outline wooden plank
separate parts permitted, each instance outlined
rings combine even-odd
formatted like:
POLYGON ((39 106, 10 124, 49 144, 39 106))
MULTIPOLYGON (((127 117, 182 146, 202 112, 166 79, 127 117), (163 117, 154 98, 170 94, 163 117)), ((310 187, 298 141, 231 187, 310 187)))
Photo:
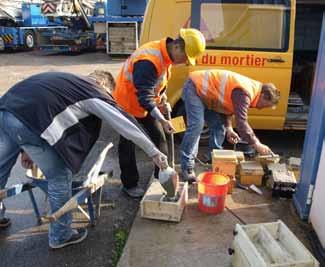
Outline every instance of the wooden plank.
POLYGON ((100 188, 104 185, 105 181, 106 177, 107 179, 107 175, 106 173, 101 175, 100 175, 96 178, 93 180, 91 184, 89 184, 88 188, 90 188, 90 192, 93 194, 94 193, 100 188))
POLYGON ((134 27, 129 27, 125 26, 117 27, 114 25, 112 25, 108 27, 108 37, 110 42, 131 42, 135 43, 136 41, 136 28, 134 27))
POLYGON ((89 196, 89 192, 90 192, 89 188, 84 188, 86 189, 83 189, 76 194, 68 201, 57 211, 48 216, 48 218, 50 222, 54 222, 58 220, 61 217, 68 212, 78 208, 78 201, 79 203, 83 201, 89 196))
POLYGON ((32 167, 31 172, 33 178, 41 179, 45 179, 45 178, 42 172, 38 167, 37 165, 33 163, 32 167))
POLYGON ((109 38, 109 42, 113 42, 118 43, 118 42, 125 43, 123 42, 128 43, 135 43, 136 41, 135 36, 128 35, 128 33, 121 33, 121 34, 117 36, 118 35, 113 35, 111 34, 109 38))
POLYGON ((76 194, 68 201, 57 211, 50 215, 48 218, 50 222, 53 222, 57 220, 61 217, 68 212, 78 208, 78 205, 84 203, 86 198, 96 191, 101 187, 104 185, 105 181, 106 174, 104 174, 92 179, 92 182, 82 189, 76 194))
POLYGON ((136 45, 135 43, 117 42, 110 42, 110 47, 109 45, 110 51, 110 52, 115 53, 131 53, 136 49, 136 45))

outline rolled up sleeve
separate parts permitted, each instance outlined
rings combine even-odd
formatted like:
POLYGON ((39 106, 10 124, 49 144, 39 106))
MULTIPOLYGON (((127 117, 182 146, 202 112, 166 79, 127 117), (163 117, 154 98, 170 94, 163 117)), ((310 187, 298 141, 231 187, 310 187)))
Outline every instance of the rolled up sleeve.
POLYGON ((247 143, 251 145, 255 144, 258 140, 253 130, 249 124, 248 123, 248 110, 250 106, 251 102, 250 98, 246 92, 241 89, 235 89, 232 93, 232 102, 235 109, 234 113, 235 117, 236 125, 236 129, 238 132, 242 140, 247 142, 247 143))

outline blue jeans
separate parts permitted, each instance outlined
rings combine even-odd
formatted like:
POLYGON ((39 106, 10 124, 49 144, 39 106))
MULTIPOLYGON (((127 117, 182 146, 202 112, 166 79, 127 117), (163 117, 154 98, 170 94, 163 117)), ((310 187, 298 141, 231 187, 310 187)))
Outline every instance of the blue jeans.
POLYGON ((182 99, 185 105, 187 120, 187 128, 181 144, 181 167, 183 171, 194 168, 195 164, 195 159, 197 155, 200 137, 204 126, 204 122, 206 122, 210 130, 209 147, 208 157, 210 158, 212 149, 221 149, 225 138, 225 125, 226 115, 208 109, 197 94, 194 83, 189 78, 184 85, 182 99))
MULTIPOLYGON (((46 177, 48 181, 48 195, 50 207, 52 213, 56 211, 64 205, 71 197, 72 172, 66 166, 62 159, 53 148, 44 140, 32 132, 20 121, 16 117, 10 113, 5 111, 0 111, 0 188, 4 189, 11 171, 20 153, 22 148, 38 166, 46 177)), ((56 222, 49 225, 49 243, 55 245, 60 244, 70 238, 73 232, 70 226, 72 219, 71 213, 67 213, 56 222)), ((4 216, 5 208, 0 204, 0 216, 4 216)))

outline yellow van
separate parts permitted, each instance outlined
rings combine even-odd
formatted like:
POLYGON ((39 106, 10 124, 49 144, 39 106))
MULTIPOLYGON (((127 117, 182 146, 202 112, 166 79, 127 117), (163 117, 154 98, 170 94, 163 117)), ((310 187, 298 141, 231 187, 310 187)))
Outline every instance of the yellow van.
POLYGON ((231 70, 263 82, 273 82, 281 91, 281 101, 275 110, 271 109, 260 110, 250 109, 249 121, 255 129, 304 129, 306 125, 312 75, 317 53, 320 28, 324 6, 320 1, 309 0, 310 7, 301 1, 300 5, 301 27, 305 26, 312 22, 313 27, 304 33, 298 28, 299 36, 295 36, 296 10, 296 0, 290 0, 156 0, 152 0, 148 2, 141 34, 141 44, 167 36, 175 37, 181 27, 191 27, 199 29, 207 39, 207 50, 197 61, 197 65, 193 67, 182 65, 177 66, 172 69, 171 79, 168 84, 168 97, 173 109, 174 115, 182 114, 184 109, 181 99, 182 87, 189 73, 194 70, 216 68, 231 70), (299 56, 311 53, 308 70, 298 65, 301 60, 294 64, 294 53, 297 49, 299 56), (299 41, 304 41, 304 38, 313 38, 309 45, 312 49, 304 46, 298 51, 299 41), (306 88, 296 88, 291 90, 291 84, 301 86, 302 82, 306 88), (299 79, 292 78, 292 74, 305 76, 299 79))

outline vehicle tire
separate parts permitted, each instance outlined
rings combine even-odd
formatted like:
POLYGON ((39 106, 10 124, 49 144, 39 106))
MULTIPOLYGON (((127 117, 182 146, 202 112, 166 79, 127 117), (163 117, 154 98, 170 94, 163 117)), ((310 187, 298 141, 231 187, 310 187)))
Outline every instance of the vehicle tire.
POLYGON ((29 50, 33 50, 36 46, 36 37, 34 32, 32 31, 26 31, 24 35, 24 44, 25 48, 29 50))
MULTIPOLYGON (((175 106, 173 110, 173 117, 183 116, 185 122, 186 124, 186 112, 184 103, 180 100, 175 106)), ((201 134, 200 140, 200 144, 205 145, 207 145, 209 142, 209 128, 205 125, 201 134)), ((175 135, 175 141, 180 144, 184 136, 184 131, 183 133, 179 133, 175 135)))

